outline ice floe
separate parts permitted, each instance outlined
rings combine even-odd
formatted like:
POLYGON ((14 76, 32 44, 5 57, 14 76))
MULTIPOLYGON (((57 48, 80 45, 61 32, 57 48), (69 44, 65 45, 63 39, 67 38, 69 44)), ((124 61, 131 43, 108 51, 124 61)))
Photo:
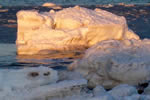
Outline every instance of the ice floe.
POLYGON ((119 40, 126 39, 139 39, 139 38, 132 30, 128 29, 128 26, 127 26, 125 17, 116 15, 101 9, 90 10, 90 9, 85 8, 77 6, 74 7, 66 8, 57 12, 53 11, 40 13, 36 11, 30 10, 23 10, 18 12, 17 14, 18 30, 16 43, 17 45, 17 53, 21 55, 38 54, 42 54, 44 51, 44 54, 49 53, 48 51, 57 50, 62 51, 81 50, 85 50, 86 48, 91 46, 99 42, 104 40, 115 39, 119 40))

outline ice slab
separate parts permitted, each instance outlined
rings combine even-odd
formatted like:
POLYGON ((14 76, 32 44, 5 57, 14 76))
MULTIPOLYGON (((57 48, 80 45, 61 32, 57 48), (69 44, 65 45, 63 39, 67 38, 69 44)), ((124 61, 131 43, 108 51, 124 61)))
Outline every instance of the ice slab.
POLYGON ((74 69, 79 72, 88 80, 89 80, 88 85, 94 87, 97 85, 102 85, 106 88, 111 88, 119 84, 126 83, 132 85, 137 85, 146 81, 150 80, 150 40, 144 39, 146 40, 136 40, 132 39, 134 40, 126 40, 122 41, 116 40, 112 40, 104 41, 95 45, 87 50, 85 53, 85 55, 83 58, 76 61, 70 65, 70 69, 76 68, 74 69))
POLYGON ((50 52, 51 51, 65 51, 84 50, 89 47, 99 42, 104 40, 115 39, 119 40, 126 39, 139 39, 139 37, 133 32, 129 29, 126 23, 126 19, 122 16, 118 16, 104 10, 98 9, 92 10, 85 8, 77 6, 74 7, 66 8, 56 12, 54 11, 47 12, 41 13, 32 10, 28 11, 23 10, 18 12, 17 14, 18 30, 16 43, 17 45, 17 53, 20 55, 44 54, 46 54, 50 52))

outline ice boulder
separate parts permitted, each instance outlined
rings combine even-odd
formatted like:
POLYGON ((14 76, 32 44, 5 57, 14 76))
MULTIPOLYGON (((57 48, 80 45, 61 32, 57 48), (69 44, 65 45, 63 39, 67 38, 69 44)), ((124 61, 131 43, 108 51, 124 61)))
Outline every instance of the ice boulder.
POLYGON ((50 68, 44 67, 40 66, 42 67, 31 68, 17 69, 18 70, 14 69, 1 69, 0 72, 0 93, 5 91, 8 92, 6 91, 11 91, 19 89, 36 88, 40 86, 49 84, 53 83, 57 83, 56 82, 58 79, 57 71, 54 70, 50 68))
POLYGON ((83 50, 99 42, 104 40, 115 39, 119 40, 128 39, 139 39, 139 37, 133 32, 129 29, 126 23, 126 19, 124 17, 113 14, 104 10, 98 9, 92 10, 85 8, 77 6, 74 7, 66 8, 56 12, 54 11, 40 13, 34 10, 22 10, 17 13, 17 18, 18 28, 16 44, 17 44, 17 54, 22 55, 42 54, 47 54, 49 50, 50 51, 66 51, 79 50, 83 50))
POLYGON ((122 97, 129 96, 133 95, 138 94, 136 88, 132 86, 126 84, 123 84, 119 85, 115 87, 107 93, 111 94, 113 97, 122 97))
POLYGON ((106 94, 106 91, 103 86, 97 85, 99 86, 96 86, 93 90, 93 95, 96 96, 101 96, 106 94))
POLYGON ((144 39, 146 40, 137 40, 134 39, 130 40, 125 40, 121 41, 117 40, 109 40, 101 42, 88 49, 85 53, 84 57, 83 58, 76 61, 69 66, 69 69, 74 69, 82 74, 88 81, 88 85, 92 87, 94 87, 97 85, 101 85, 105 87, 106 88, 111 88, 119 84, 124 84, 124 83, 132 85, 137 85, 141 83, 146 82, 150 80, 150 40, 144 39))

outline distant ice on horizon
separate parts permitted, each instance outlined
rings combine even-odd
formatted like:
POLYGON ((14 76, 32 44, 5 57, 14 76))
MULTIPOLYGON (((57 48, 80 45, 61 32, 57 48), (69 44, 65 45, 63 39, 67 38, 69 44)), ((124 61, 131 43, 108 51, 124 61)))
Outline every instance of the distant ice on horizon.
POLYGON ((43 3, 50 2, 62 5, 91 5, 106 4, 113 4, 120 3, 135 4, 142 4, 149 3, 150 1, 148 0, 0 0, 0 5, 3 6, 22 6, 20 5, 29 6, 39 6, 43 4, 43 3))

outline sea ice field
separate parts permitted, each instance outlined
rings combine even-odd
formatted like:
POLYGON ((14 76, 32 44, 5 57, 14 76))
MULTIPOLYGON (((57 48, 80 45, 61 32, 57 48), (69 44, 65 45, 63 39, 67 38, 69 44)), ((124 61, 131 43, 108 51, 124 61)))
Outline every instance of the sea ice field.
MULTIPOLYGON (((1 3, 0 12, 0 100, 150 100, 150 73, 150 39, 150 27, 150 5, 148 4, 135 5, 131 4, 126 5, 124 4, 119 4, 115 5, 111 4, 107 5, 82 5, 80 9, 79 5, 75 8, 82 10, 81 12, 95 14, 95 16, 99 16, 93 12, 96 7, 98 12, 100 11, 98 9, 102 9, 106 14, 105 10, 115 15, 112 19, 108 16, 98 18, 103 18, 107 17, 104 22, 102 20, 96 21, 93 15, 87 17, 94 18, 90 21, 95 23, 89 25, 94 25, 100 22, 106 23, 110 23, 107 21, 112 21, 111 24, 121 30, 127 30, 122 32, 123 36, 119 37, 111 38, 112 40, 103 40, 98 43, 92 42, 87 50, 80 51, 77 49, 72 52, 62 52, 58 51, 54 52, 50 52, 46 54, 26 55, 17 54, 18 45, 15 44, 18 37, 17 31, 19 34, 23 29, 17 24, 22 22, 17 20, 17 15, 20 10, 27 11, 35 10, 38 11, 40 16, 45 12, 56 13, 52 11, 60 12, 62 8, 72 7, 74 11, 74 5, 61 5, 61 9, 60 9, 37 5, 31 6, 33 2, 27 0, 27 3, 19 1, 18 4, 14 2, 8 5, 9 0, 1 3), (120 24, 123 20, 116 16, 122 16, 126 19, 126 23, 120 24), (119 22, 114 22, 113 23, 113 18, 117 20, 119 22), (124 25, 121 28, 116 25, 124 25), (27 5, 23 7, 21 4, 27 5), (19 33, 18 31, 18 27, 20 28, 19 33), (126 36, 125 34, 131 34, 126 36), (15 6, 20 5, 22 6, 15 6)), ((79 23, 73 20, 75 26, 68 27, 69 24, 65 26, 65 24, 55 20, 55 29, 54 31, 58 29, 59 31, 65 28, 65 33, 68 28, 72 32, 73 29, 78 29, 79 23), (57 26, 56 22, 61 24, 57 26)), ((55 19, 58 15, 58 17, 63 18, 62 11, 53 17, 51 17, 55 19)), ((134 3, 146 3, 150 1, 141 1, 135 0, 134 3)), ((85 23, 82 28, 87 28, 89 24, 85 23)), ((78 18, 82 23, 82 19, 84 23, 84 17, 82 18, 78 18)), ((61 2, 57 4, 65 4, 65 0, 61 2)), ((79 2, 72 1, 72 4, 76 4, 79 2)), ((114 33, 121 34, 117 31, 113 30, 114 33)), ((33 36, 28 43, 32 43, 33 36)), ((33 31, 24 30, 29 33, 33 31)), ((26 26, 34 25, 33 22, 29 25, 26 26)), ((45 30, 45 25, 41 27, 45 30)), ((111 1, 107 0, 105 1, 109 3, 111 1)), ((37 45, 36 44, 30 45, 32 46, 37 45)), ((114 2, 119 2, 114 0, 114 2)), ((41 33, 43 30, 40 30, 41 33)), ((69 14, 69 8, 68 11, 69 14)))

